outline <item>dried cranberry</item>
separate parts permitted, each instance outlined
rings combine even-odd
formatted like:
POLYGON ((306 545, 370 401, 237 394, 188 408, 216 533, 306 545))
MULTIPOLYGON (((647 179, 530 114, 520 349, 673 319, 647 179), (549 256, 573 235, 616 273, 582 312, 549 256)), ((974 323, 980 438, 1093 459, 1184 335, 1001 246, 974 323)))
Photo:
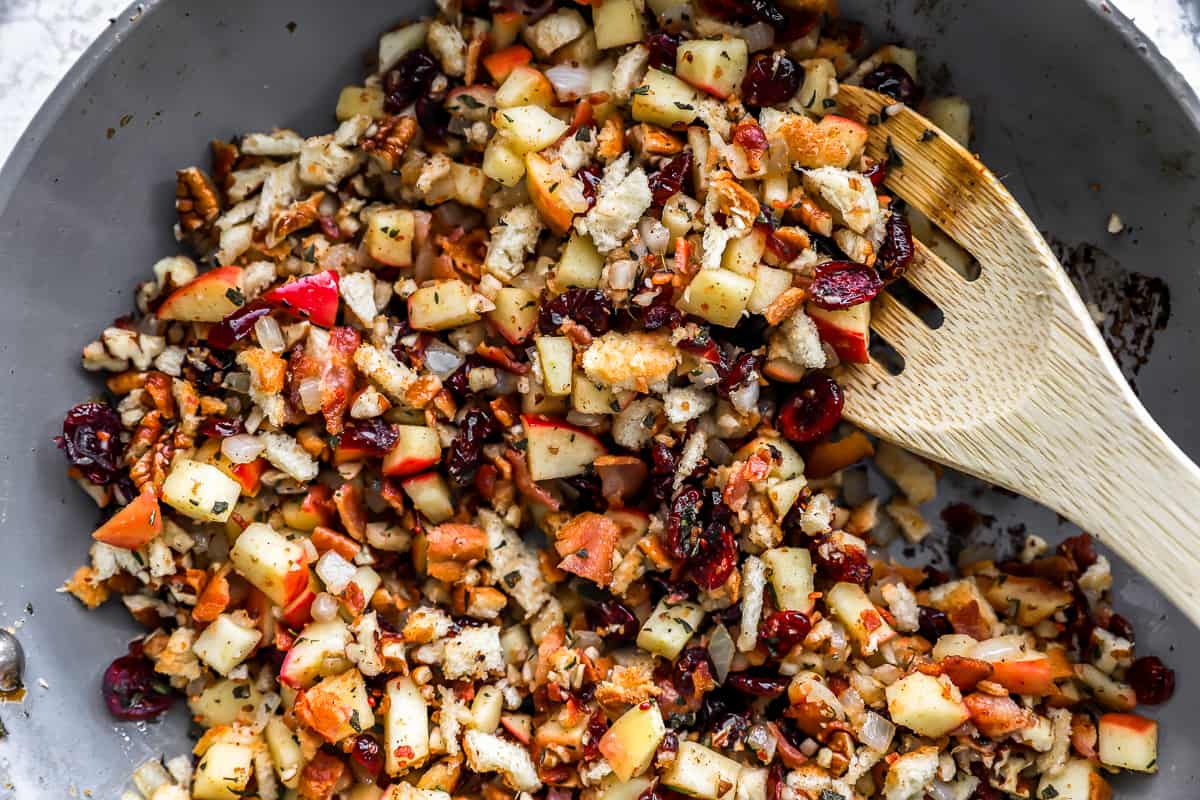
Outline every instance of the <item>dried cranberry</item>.
POLYGON ((765 800, 782 800, 785 785, 782 761, 776 760, 772 765, 768 773, 766 787, 766 795, 765 800))
POLYGON ((395 115, 426 94, 430 85, 439 73, 438 63, 429 52, 423 49, 416 49, 408 52, 392 70, 385 74, 383 84, 385 96, 384 111, 395 115))
POLYGON ((760 222, 755 225, 766 234, 766 247, 780 262, 785 263, 792 261, 799 255, 799 250, 777 234, 773 225, 766 222, 760 222))
POLYGON ((830 433, 841 418, 844 401, 842 390, 833 378, 820 373, 810 373, 801 380, 795 393, 784 402, 778 414, 777 425, 786 438, 797 443, 810 443, 820 440, 830 433))
POLYGON ((881 247, 876 267, 885 279, 893 280, 903 275, 911 263, 915 250, 911 229, 907 220, 899 214, 893 212, 886 224, 884 241, 881 247))
POLYGON ((365 733, 357 736, 353 743, 351 754, 352 760, 369 775, 374 777, 379 775, 384 763, 384 754, 379 742, 375 737, 365 733))
POLYGON ((902 67, 894 63, 883 63, 864 77, 862 81, 863 87, 889 96, 901 102, 912 105, 920 100, 922 93, 911 75, 902 67))
POLYGON ((683 315, 673 304, 673 293, 669 287, 663 287, 642 313, 642 325, 645 330, 650 331, 666 328, 672 330, 683 323, 683 315))
POLYGON ((788 25, 787 17, 772 0, 745 0, 750 14, 755 21, 763 22, 777 29, 786 29, 788 25))
POLYGON ((919 622, 919 631, 921 635, 931 642, 935 642, 942 636, 953 633, 953 627, 948 617, 944 612, 928 606, 919 606, 918 616, 919 622))
POLYGON ((707 329, 701 329, 696 335, 688 339, 681 340, 678 344, 679 349, 718 367, 722 360, 721 352, 716 341, 707 329))
POLYGON ((772 106, 785 102, 794 96, 803 82, 804 70, 802 66, 781 51, 775 53, 757 56, 748 69, 742 83, 742 99, 748 105, 754 107, 772 106))
POLYGON ((110 713, 118 719, 140 721, 152 719, 164 713, 174 701, 175 695, 163 677, 156 674, 152 663, 140 655, 129 654, 115 659, 105 671, 102 681, 102 692, 110 713))
POLYGON ((811 629, 811 622, 805 614, 796 610, 786 610, 773 613, 759 626, 759 638, 773 657, 783 657, 796 645, 803 641, 811 629))
POLYGON ((448 125, 450 121, 450 115, 441 102, 435 101, 425 95, 417 99, 415 107, 416 116, 424 136, 431 139, 444 139, 448 131, 448 125))
POLYGON ((637 636, 640 626, 638 619, 626 605, 614 599, 606 599, 588 607, 587 614, 589 621, 596 632, 603 637, 619 640, 632 640, 637 636))
POLYGON ((696 676, 703 676, 708 678, 701 683, 706 685, 711 681, 714 670, 707 648, 694 646, 685 649, 680 655, 672 667, 672 682, 678 692, 685 697, 695 697, 697 688, 696 676))
POLYGON ((601 756, 599 745, 601 739, 607 731, 609 727, 605 714, 601 711, 597 711, 589 718, 586 729, 587 739, 583 755, 584 761, 594 761, 601 756))
POLYGON ((817 547, 814 557, 819 572, 836 582, 844 582, 865 585, 870 579, 873 571, 868 560, 866 550, 850 547, 837 547, 828 544, 817 547))
POLYGON ((759 353, 745 352, 736 357, 733 362, 723 373, 718 385, 718 393, 723 397, 728 398, 729 394, 740 387, 757 380, 765 360, 765 356, 759 353))
POLYGON ((499 423, 489 410, 479 408, 468 411, 456 436, 448 449, 445 457, 447 472, 452 481, 459 486, 466 486, 471 483, 482 458, 482 446, 487 439, 500 433, 502 429, 499 423))
POLYGON ((353 420, 346 423, 339 440, 339 447, 361 452, 365 455, 381 457, 387 454, 395 445, 398 439, 397 431, 393 426, 379 418, 364 420, 353 420))
POLYGON ((249 302, 227 315, 222 321, 210 327, 207 336, 208 343, 213 347, 224 350, 232 348, 235 343, 245 338, 253 331, 258 320, 270 314, 273 309, 272 305, 260 298, 249 302))
POLYGON ((78 469, 93 484, 104 485, 112 482, 116 477, 124 450, 120 436, 122 429, 120 418, 112 407, 103 402, 84 402, 72 408, 64 418, 62 435, 55 438, 56 445, 66 454, 70 464, 78 469))
POLYGON ((703 503, 701 491, 694 487, 686 487, 675 499, 672 503, 668 521, 664 531, 665 540, 663 544, 666 551, 673 559, 687 559, 696 554, 703 531, 703 503))
POLYGON ((686 180, 691 173, 692 163, 692 154, 690 150, 685 149, 650 175, 648 181, 654 205, 661 206, 674 195, 682 191, 686 180))
POLYGON ((539 312, 539 328, 542 333, 549 334, 556 333, 562 324, 570 320, 583 326, 594 336, 602 335, 610 329, 614 310, 610 300, 603 290, 581 288, 575 287, 568 290, 542 303, 539 312))
POLYGON ((479 356, 475 354, 468 354, 462 365, 443 382, 443 386, 447 389, 460 401, 466 399, 469 394, 469 374, 472 369, 482 366, 486 366, 486 362, 479 356))
POLYGON ((1109 631, 1115 635, 1125 639, 1130 642, 1135 642, 1135 631, 1132 624, 1128 619, 1121 615, 1113 613, 1110 617, 1105 627, 1109 631))
POLYGON ((209 417, 202 422, 199 428, 200 435, 210 438, 225 438, 241 434, 245 430, 243 421, 239 418, 219 417, 209 417))
POLYGON ((1126 680, 1133 688, 1139 703, 1153 705, 1164 703, 1172 697, 1175 687, 1175 672, 1164 665, 1158 657, 1146 656, 1136 659, 1127 672, 1126 680))
POLYGON ((650 66, 661 70, 674 71, 676 65, 677 49, 680 43, 680 37, 676 34, 665 32, 656 32, 647 37, 645 44, 650 53, 649 60, 650 66))
POLYGON ((872 300, 882 287, 882 282, 877 272, 870 267, 847 261, 829 261, 818 265, 809 292, 811 301, 820 308, 835 310, 845 309, 872 300))
POLYGON ((741 692, 757 697, 777 697, 785 691, 789 683, 788 679, 779 675, 760 671, 745 671, 728 674, 724 685, 741 692))
POLYGON ((698 551, 689 563, 689 575, 701 589, 712 591, 723 585, 732 573, 737 564, 737 544, 729 525, 721 522, 716 522, 707 526, 698 546, 698 551))
POLYGON ((598 193, 598 188, 602 178, 602 173, 599 167, 593 164, 589 164, 582 167, 577 171, 576 176, 583 184, 583 194, 588 203, 589 210, 595 205, 598 193))
POLYGON ((888 172, 888 163, 884 160, 871 160, 869 166, 864 170, 863 175, 869 179, 874 187, 879 187, 885 182, 888 172))
POLYGON ((1065 539, 1057 547, 1058 554, 1071 559, 1078 570, 1082 572, 1096 562, 1098 557, 1095 551, 1092 537, 1085 532, 1076 536, 1065 539))
MULTIPOLYGON (((660 442, 655 442, 651 449, 651 473, 649 483, 653 497, 660 503, 669 501, 673 493, 673 482, 677 461, 677 455, 668 446, 660 442)), ((654 421, 650 418, 646 427, 651 427, 654 421)))
POLYGON ((1001 800, 1005 796, 998 790, 992 787, 990 783, 992 776, 986 766, 982 763, 977 761, 971 764, 971 772, 979 781, 978 785, 968 800, 1001 800))

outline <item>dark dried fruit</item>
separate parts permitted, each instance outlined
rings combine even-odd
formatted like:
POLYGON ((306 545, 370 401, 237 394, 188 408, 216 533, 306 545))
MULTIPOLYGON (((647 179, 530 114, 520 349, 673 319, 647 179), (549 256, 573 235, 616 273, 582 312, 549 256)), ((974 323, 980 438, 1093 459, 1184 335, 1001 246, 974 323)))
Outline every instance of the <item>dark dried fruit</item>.
POLYGON ((231 349, 235 344, 252 333, 258 320, 270 314, 274 307, 265 300, 258 298, 247 303, 229 314, 220 322, 209 328, 207 340, 212 347, 223 350, 231 349))
POLYGON ((844 401, 842 390, 833 378, 820 373, 810 373, 801 380, 795 393, 782 404, 777 419, 777 426, 786 438, 793 442, 804 444, 817 441, 828 435, 840 420, 844 401))
POLYGON ((1057 547, 1058 554, 1068 558, 1072 561, 1081 573, 1097 561, 1093 538, 1085 532, 1076 536, 1065 539, 1057 547))
POLYGON ((911 262, 915 251, 911 229, 907 220, 899 214, 893 213, 887 220, 884 241, 880 249, 876 267, 885 280, 894 280, 904 274, 911 262))
POLYGON ((796 610, 785 610, 774 613, 760 624, 758 640, 763 643, 771 656, 778 658, 784 656, 796 645, 803 641, 811 629, 811 622, 805 614, 796 610))
POLYGON ((439 72, 438 63, 429 52, 423 49, 415 49, 406 54, 394 68, 384 75, 383 86, 385 95, 384 109, 387 113, 397 114, 426 94, 430 85, 439 72))
POLYGON ((723 585, 732 573, 737 563, 737 544, 729 525, 722 522, 715 522, 707 525, 698 545, 698 551, 689 563, 688 574, 700 588, 711 591, 723 585))
POLYGON ((614 311, 611 301, 601 289, 571 288, 564 292, 542 303, 539 312, 539 329, 544 334, 556 333, 561 325, 570 320, 585 327, 593 336, 602 335, 610 329, 614 311))
POLYGON ((742 85, 743 101, 748 105, 754 107, 773 106, 785 102, 794 96, 803 82, 804 70, 802 66, 782 52, 756 56, 746 73, 742 85))
POLYGON ((680 39, 678 35, 667 32, 656 32, 647 37, 645 45, 650 52, 649 65, 654 68, 673 72, 676 64, 677 49, 680 43, 680 39))
POLYGON ((614 599, 606 599, 588 607, 587 616, 592 627, 601 637, 619 640, 633 640, 639 632, 640 624, 633 612, 624 604, 614 599))
POLYGON ((1115 635, 1125 639, 1131 643, 1135 642, 1135 631, 1132 624, 1128 619, 1121 615, 1115 613, 1110 616, 1105 628, 1115 635))
POLYGON ((1157 656, 1145 656, 1135 660, 1127 672, 1126 680, 1133 688, 1139 703, 1153 705, 1164 703, 1173 695, 1175 687, 1175 672, 1164 665, 1157 656))
POLYGON ((112 716, 123 720, 142 721, 156 718, 169 708, 176 696, 164 677, 156 673, 151 662, 139 654, 130 654, 115 659, 106 670, 102 679, 102 692, 107 706, 112 716))
POLYGON ((416 101, 415 111, 418 122, 424 135, 428 139, 444 139, 448 131, 448 126, 451 118, 449 112, 442 103, 423 96, 416 101))
POLYGON ((354 762, 366 772, 369 776, 374 777, 380 775, 384 762, 384 755, 383 750, 379 742, 374 736, 365 733, 357 736, 354 741, 350 755, 354 762))
POLYGON ((56 444, 66 455, 71 465, 75 467, 93 484, 102 485, 110 483, 116 478, 125 446, 120 437, 122 428, 120 419, 114 409, 106 403, 96 402, 84 402, 72 408, 64 418, 62 435, 55 438, 56 444))
POLYGON ((677 464, 677 456, 667 445, 661 442, 655 442, 651 449, 651 472, 649 484, 654 498, 660 503, 670 500, 673 490, 673 478, 677 464))
POLYGON ((651 331, 663 328, 674 329, 683 323, 683 315, 673 304, 673 291, 668 287, 663 287, 642 313, 642 325, 644 330, 651 331))
POLYGON ((679 349, 719 368, 722 361, 722 355, 717 343, 707 329, 701 329, 697 335, 689 339, 681 340, 678 344, 679 349))
POLYGON ((218 417, 209 417, 202 422, 199 428, 199 433, 205 437, 214 438, 225 438, 241 434, 245 431, 244 424, 240 418, 218 417))
POLYGON ((760 353, 744 352, 736 357, 731 365, 721 372, 721 376, 718 386, 718 392, 720 396, 727 398, 731 392, 758 379, 766 357, 760 353))
POLYGON ((780 695, 786 690, 790 679, 779 675, 761 671, 744 671, 728 674, 724 685, 741 692, 757 697, 776 697, 780 695))
POLYGON ((883 63, 864 77, 862 81, 863 87, 889 96, 901 102, 914 106, 921 98, 922 92, 910 74, 900 65, 893 63, 883 63))
POLYGON ((589 719, 586 730, 586 742, 583 757, 585 761, 594 761, 601 756, 599 745, 601 739, 607 731, 609 727, 605 714, 601 711, 596 711, 589 719))
POLYGON ((598 188, 602 178, 602 171, 599 166, 593 164, 589 164, 582 167, 577 171, 576 176, 583 184, 583 194, 588 203, 589 210, 595 205, 598 193, 598 188))
POLYGON ((865 586, 870 579, 873 571, 865 550, 853 547, 836 547, 829 541, 816 548, 814 559, 819 573, 836 582, 854 583, 865 586))
POLYGON ((664 530, 664 548, 669 556, 676 559, 687 560, 697 553, 703 532, 703 498, 700 490, 694 487, 686 487, 675 499, 672 504, 667 524, 664 530))
POLYGON ((874 187, 879 187, 885 182, 888 172, 888 165, 886 160, 871 160, 867 168, 863 171, 863 175, 869 179, 874 187))
POLYGON ((766 788, 766 796, 765 800, 782 800, 785 785, 782 761, 777 760, 772 765, 768 773, 766 788))
POLYGON ((661 206, 674 195, 683 191, 685 182, 691 173, 692 163, 692 154, 690 150, 685 149, 649 176, 648 182, 652 195, 653 205, 661 206))
POLYGON ((453 483, 460 487, 470 485, 482 458, 482 447, 486 440, 500 433, 503 428, 488 409, 476 408, 467 412, 457 435, 447 450, 445 460, 447 472, 453 483))
POLYGON ((476 354, 468 354, 462 365, 443 382, 443 386, 454 395, 455 399, 461 402, 466 399, 469 393, 469 374, 472 369, 482 366, 486 366, 486 361, 476 354))
POLYGON ((366 420, 354 420, 346 423, 339 440, 339 446, 361 452, 365 455, 381 457, 387 454, 395 445, 398 439, 398 434, 393 426, 379 418, 366 420))
POLYGON ((767 222, 758 222, 755 226, 766 234, 766 248, 782 263, 786 263, 795 259, 799 254, 799 250, 778 235, 775 231, 774 225, 767 222))
POLYGON ((712 677, 714 670, 708 651, 705 647, 695 646, 684 649, 672 667, 672 682, 678 692, 685 697, 695 697, 698 686, 710 686, 713 682, 712 677))
POLYGON ((931 642, 935 643, 942 636, 953 633, 953 627, 948 617, 944 612, 928 606, 919 606, 919 631, 921 635, 931 642))
POLYGON ((841 310, 869 301, 875 297, 883 286, 877 271, 868 266, 848 261, 829 261, 818 265, 815 270, 815 276, 809 290, 811 302, 821 308, 833 310, 841 310))

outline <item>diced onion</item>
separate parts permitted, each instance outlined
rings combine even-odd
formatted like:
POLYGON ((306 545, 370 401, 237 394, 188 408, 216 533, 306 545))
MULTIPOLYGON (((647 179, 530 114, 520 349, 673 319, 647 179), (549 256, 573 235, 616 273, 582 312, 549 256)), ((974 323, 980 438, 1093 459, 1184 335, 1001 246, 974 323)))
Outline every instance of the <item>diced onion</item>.
POLYGON ((325 552, 317 562, 315 569, 328 591, 335 594, 341 594, 346 588, 356 572, 356 567, 333 550, 325 552))
POLYGON ((311 414, 316 413, 321 410, 322 401, 321 394, 321 382, 319 378, 312 377, 301 380, 298 389, 299 396, 305 412, 311 414))
POLYGON ((664 9, 658 13, 659 22, 662 27, 669 30, 676 31, 690 19, 692 12, 690 3, 681 3, 664 9))
POLYGON ((642 239, 649 251, 657 256, 666 252, 670 244, 670 232, 662 223, 651 217, 643 217, 639 224, 639 230, 642 239))
POLYGON ((768 24, 761 22, 757 22, 746 27, 742 31, 742 37, 747 43, 749 52, 753 53, 770 48, 774 43, 774 29, 768 24))
POLYGON ((936 800, 956 800, 960 796, 955 787, 940 780, 934 780, 929 786, 929 794, 936 800))
POLYGON ((714 667, 718 683, 723 683, 729 671, 735 652, 735 645, 727 629, 723 624, 719 624, 714 630, 709 640, 708 649, 709 655, 714 667))
POLYGON ((569 63, 553 66, 544 72, 553 86, 558 100, 563 102, 576 100, 590 92, 591 78, 589 69, 569 63))
POLYGON ((266 350, 276 353, 282 352, 285 348, 285 341, 280 327, 277 321, 268 315, 258 319, 255 324, 255 335, 261 347, 266 350))
POLYGON ((331 621, 338 615, 338 601, 330 594, 326 592, 321 592, 314 599, 311 606, 311 612, 314 620, 318 622, 326 622, 331 621))
POLYGON ((757 405, 760 393, 760 387, 756 380, 750 382, 732 391, 729 397, 731 405, 741 414, 748 414, 756 410, 757 405))
POLYGON ((970 657, 981 660, 992 662, 1017 661, 1033 659, 1043 655, 1029 647, 1025 637, 1018 635, 1005 635, 982 641, 975 645, 971 650, 970 657))
POLYGON ((864 744, 879 753, 883 753, 887 751, 895 734, 896 729, 893 723, 873 711, 868 710, 857 732, 858 739, 864 744))
POLYGON ((454 349, 438 341, 434 341, 426 349, 424 354, 426 366, 441 379, 445 379, 455 372, 464 362, 463 356, 454 349))
POLYGON ((264 450, 264 443, 256 436, 248 434, 239 434, 222 439, 221 445, 221 453, 234 464, 244 464, 254 461, 264 450))

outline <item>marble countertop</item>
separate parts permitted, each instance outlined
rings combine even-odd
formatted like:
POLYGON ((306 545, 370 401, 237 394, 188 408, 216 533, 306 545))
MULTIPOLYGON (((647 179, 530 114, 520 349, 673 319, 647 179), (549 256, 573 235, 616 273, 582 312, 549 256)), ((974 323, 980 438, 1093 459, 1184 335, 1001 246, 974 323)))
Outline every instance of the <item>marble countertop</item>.
MULTIPOLYGON (((45 98, 79 55, 128 5, 127 0, 0 0, 0 164, 45 98)), ((1177 67, 1193 86, 1200 87, 1200 0, 1112 0, 1114 5, 1126 13, 1177 67)))

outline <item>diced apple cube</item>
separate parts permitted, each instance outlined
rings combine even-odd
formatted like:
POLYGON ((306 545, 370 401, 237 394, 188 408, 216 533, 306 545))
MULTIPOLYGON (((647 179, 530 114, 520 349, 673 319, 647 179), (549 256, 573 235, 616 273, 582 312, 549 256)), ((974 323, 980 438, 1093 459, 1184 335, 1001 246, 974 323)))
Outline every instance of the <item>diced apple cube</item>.
POLYGON ((472 290, 465 282, 457 279, 447 279, 419 289, 408 298, 409 322, 414 329, 438 331, 462 326, 477 321, 480 317, 471 307, 472 290))
POLYGON ((378 72, 384 73, 390 70, 399 62, 402 57, 413 50, 423 47, 430 26, 428 22, 415 22, 383 34, 380 38, 378 52, 378 72))
POLYGON ((780 481, 770 486, 767 491, 767 496, 776 512, 778 518, 782 519, 795 504, 803 491, 807 486, 807 480, 802 476, 780 481))
POLYGON ((722 254, 721 267, 747 277, 754 278, 766 248, 766 234, 760 227, 755 227, 745 235, 730 241, 722 254))
POLYGON ((186 459, 180 459, 175 462, 162 487, 162 500, 187 517, 204 522, 224 522, 229 519, 241 494, 241 485, 215 466, 186 459))
POLYGON ((635 121, 645 122, 669 128, 686 126, 696 118, 696 108, 701 98, 693 87, 673 75, 651 67, 647 72, 642 85, 634 89, 631 105, 631 113, 635 121))
POLYGON ((535 342, 546 391, 553 396, 562 396, 570 394, 572 390, 572 382, 574 353, 570 338, 558 336, 536 336, 535 342))
POLYGON ((1157 750, 1158 728, 1157 722, 1135 714, 1121 713, 1107 713, 1100 717, 1098 723, 1098 752, 1101 763, 1108 767, 1152 773, 1157 771, 1157 750))
POLYGON ((657 703, 647 702, 631 708, 615 721, 599 742, 598 748, 620 780, 626 781, 645 772, 653 760, 659 744, 666 734, 666 728, 657 703))
POLYGON ((634 43, 642 40, 645 34, 640 7, 632 0, 604 0, 592 8, 592 16, 596 46, 602 50, 634 43))
POLYGON ((349 629, 341 620, 337 619, 325 622, 312 622, 305 627, 285 656, 280 672, 280 682, 294 689, 302 689, 312 685, 318 678, 339 673, 351 666, 344 652, 352 639, 349 629))
POLYGON ((367 228, 363 241, 367 255, 383 264, 399 267, 407 267, 413 264, 412 249, 415 227, 415 220, 411 210, 403 209, 385 208, 376 211, 369 216, 367 228))
POLYGON ((417 510, 435 524, 443 522, 454 515, 454 507, 448 485, 438 472, 430 472, 408 478, 401 482, 402 488, 412 501, 417 510))
POLYGON ((670 788, 701 800, 723 800, 734 796, 741 767, 739 763, 696 742, 681 740, 675 760, 661 778, 662 783, 670 788))
POLYGON ((827 594, 826 601, 835 616, 846 628, 864 655, 870 655, 876 652, 879 645, 895 637, 896 633, 886 621, 861 587, 852 583, 842 582, 834 585, 827 594))
POLYGON ((515 287, 504 287, 498 290, 494 299, 495 309, 486 315, 500 334, 511 344, 519 344, 525 341, 533 332, 536 326, 539 312, 537 298, 533 293, 526 289, 515 287))
POLYGON ((695 633, 705 615, 703 609, 698 605, 689 601, 671 602, 664 597, 642 627, 637 638, 637 645, 647 651, 671 660, 675 659, 695 633))
POLYGON ((535 104, 497 110, 493 118, 496 128, 504 134, 508 146, 515 152, 521 155, 542 150, 557 141, 567 130, 567 124, 535 104))
POLYGON ((384 722, 386 749, 385 768, 388 775, 395 777, 424 762, 429 757, 429 722, 427 705, 415 683, 409 677, 398 677, 389 681, 386 688, 388 704, 384 722))
POLYGON ((484 174, 503 185, 511 187, 519 183, 525 173, 525 162, 521 155, 515 152, 508 144, 506 138, 496 137, 485 147, 481 168, 484 174))
POLYGON ((806 312, 815 324, 821 339, 832 347, 842 361, 854 363, 867 363, 870 359, 868 350, 870 338, 870 303, 862 303, 843 309, 830 310, 821 308, 810 303, 806 307, 806 312))
POLYGON ((732 38, 717 40, 690 40, 682 42, 678 48, 676 62, 676 73, 680 78, 694 86, 722 99, 726 98, 741 86, 748 65, 748 45, 744 39, 732 38))
POLYGON ((495 686, 488 685, 480 688, 476 693, 471 706, 471 727, 486 733, 493 733, 499 726, 503 710, 503 693, 495 686))
POLYGON ((724 327, 735 327, 745 311, 755 285, 754 280, 725 269, 707 269, 699 271, 686 288, 677 306, 683 311, 724 327))
POLYGON ((754 314, 763 314, 776 299, 791 287, 793 274, 786 270, 760 265, 755 272, 755 286, 747 305, 747 310, 754 314))
POLYGON ((341 90, 336 106, 335 114, 338 121, 342 122, 360 114, 365 115, 377 120, 384 118, 385 114, 384 108, 385 96, 381 87, 346 86, 341 90))
POLYGON ((254 773, 253 763, 254 749, 252 745, 231 740, 220 740, 211 744, 201 757, 193 777, 191 796, 195 800, 237 800, 245 796, 245 791, 254 773))
POLYGON ((1112 796, 1111 788, 1090 761, 1079 758, 1070 758, 1065 766, 1059 771, 1043 775, 1038 785, 1035 797, 1040 798, 1054 798, 1054 800, 1111 800, 1112 796))
POLYGON ((587 414, 613 414, 619 409, 614 392, 608 387, 595 384, 584 374, 577 373, 573 376, 572 401, 572 406, 575 411, 587 414))
POLYGON ((917 672, 904 677, 885 689, 889 713, 893 722, 910 729, 919 735, 935 738, 945 735, 967 721, 971 716, 957 688, 945 675, 941 679, 917 672))
POLYGON ((949 96, 930 100, 925 109, 925 114, 930 121, 964 147, 969 147, 971 118, 970 106, 964 98, 957 96, 949 96))
POLYGON ((590 236, 573 231, 563 250, 557 267, 554 273, 554 283, 560 290, 572 287, 597 288, 600 284, 605 259, 599 253, 590 236))
POLYGON ((282 717, 269 717, 264 733, 264 737, 270 756, 280 781, 286 788, 295 789, 298 785, 304 761, 297 735, 283 722, 282 717))
POLYGON ((396 445, 384 456, 381 471, 386 476, 408 476, 428 470, 441 460, 441 446, 437 430, 426 426, 408 425, 397 425, 392 427, 397 435, 396 445))
POLYGON ((554 418, 528 415, 523 417, 527 443, 527 456, 531 478, 536 481, 567 477, 583 473, 600 456, 606 453, 604 446, 593 434, 554 418))
POLYGON ((495 97, 496 106, 500 109, 512 108, 529 105, 547 108, 555 104, 554 89, 548 78, 539 69, 526 65, 515 66, 497 90, 495 97))
POLYGON ((653 781, 650 777, 645 776, 632 778, 627 781, 621 781, 614 775, 610 775, 596 788, 596 800, 638 800, 648 788, 652 785, 653 781))
POLYGON ((760 800, 767 797, 767 784, 770 771, 764 767, 753 767, 743 766, 738 777, 736 792, 734 800, 760 800))
POLYGON ((303 549, 264 523, 252 523, 238 537, 230 551, 230 560, 237 573, 262 592, 276 605, 284 606, 307 586, 309 574, 303 549))
POLYGON ((222 613, 200 633, 193 645, 193 650, 198 658, 222 676, 227 675, 252 653, 262 637, 262 633, 258 629, 242 627, 235 622, 231 615, 222 613))
POLYGON ((582 193, 582 184, 556 161, 551 161, 534 152, 525 154, 526 182, 527 190, 537 210, 548 227, 559 235, 564 235, 570 230, 575 214, 586 209, 586 202, 582 193))
POLYGON ((811 596, 814 590, 812 558, 808 550, 800 547, 780 547, 765 551, 761 557, 767 568, 767 572, 774 594, 777 608, 781 610, 797 610, 806 614, 811 611, 814 601, 811 596))
POLYGON ((754 439, 739 449, 735 454, 735 459, 745 461, 762 447, 767 446, 780 454, 780 461, 770 470, 769 477, 785 480, 804 475, 805 461, 789 442, 778 436, 766 437, 761 436, 754 439))
POLYGON ((209 271, 198 276, 171 293, 158 308, 156 314, 159 319, 166 320, 205 322, 219 322, 226 316, 238 309, 243 301, 241 290, 242 268, 235 266, 224 266, 209 271))

